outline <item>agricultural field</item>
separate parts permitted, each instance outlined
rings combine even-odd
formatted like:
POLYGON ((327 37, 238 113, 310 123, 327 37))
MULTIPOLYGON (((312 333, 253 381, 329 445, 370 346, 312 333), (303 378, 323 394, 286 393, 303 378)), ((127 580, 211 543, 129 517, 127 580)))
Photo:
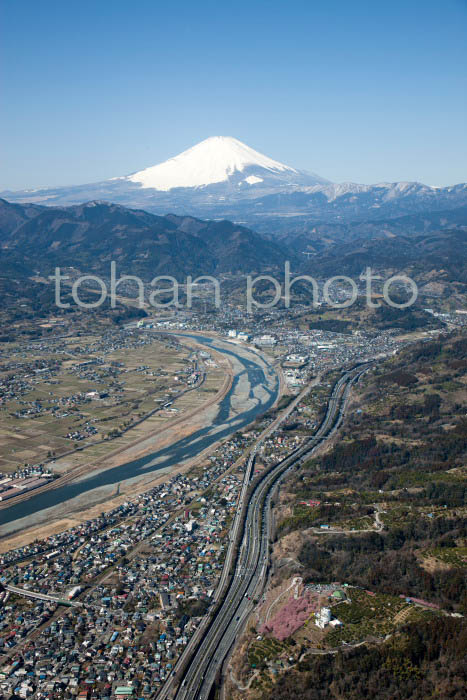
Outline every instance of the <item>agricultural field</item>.
POLYGON ((398 623, 398 615, 407 608, 410 612, 412 608, 404 600, 396 596, 380 594, 370 594, 363 590, 355 588, 347 589, 349 596, 349 600, 332 606, 332 615, 343 623, 342 627, 330 631, 325 637, 326 646, 333 648, 340 645, 344 642, 351 643, 359 642, 369 637, 383 637, 391 632, 398 623))
POLYGON ((97 459, 144 436, 147 432, 162 429, 166 423, 195 409, 216 394, 225 379, 225 372, 213 362, 208 368, 191 348, 171 339, 118 330, 107 332, 100 336, 94 334, 21 344, 3 344, 0 359, 0 473, 12 472, 32 464, 46 464, 59 473, 93 459, 97 459))
POLYGON ((432 558, 451 567, 465 567, 467 563, 467 546, 457 546, 453 547, 438 547, 428 550, 422 554, 424 558, 432 558))
POLYGON ((271 637, 272 638, 258 639, 253 641, 248 650, 248 661, 251 667, 260 669, 265 667, 268 662, 276 660, 287 651, 288 646, 286 642, 281 642, 271 637))

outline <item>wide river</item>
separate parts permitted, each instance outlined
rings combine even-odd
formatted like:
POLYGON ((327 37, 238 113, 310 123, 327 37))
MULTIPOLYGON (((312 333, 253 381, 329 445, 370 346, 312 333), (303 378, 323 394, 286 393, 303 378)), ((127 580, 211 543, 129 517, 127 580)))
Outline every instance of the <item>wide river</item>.
MULTIPOLYGON (((116 485, 126 480, 142 477, 156 471, 172 467, 192 458, 219 440, 228 436, 251 423, 255 418, 269 409, 277 399, 279 384, 274 371, 255 353, 237 349, 235 345, 200 336, 191 336, 198 343, 230 356, 236 369, 232 386, 218 407, 217 414, 209 426, 200 429, 166 447, 145 456, 120 465, 116 467, 94 472, 78 481, 36 495, 23 502, 0 511, 0 524, 5 525, 36 515, 58 504, 62 504, 101 487, 116 485)), ((18 529, 9 525, 1 534, 18 529)), ((26 526, 27 522, 23 524, 17 523, 19 527, 26 526)), ((37 524, 44 518, 38 517, 37 524)))

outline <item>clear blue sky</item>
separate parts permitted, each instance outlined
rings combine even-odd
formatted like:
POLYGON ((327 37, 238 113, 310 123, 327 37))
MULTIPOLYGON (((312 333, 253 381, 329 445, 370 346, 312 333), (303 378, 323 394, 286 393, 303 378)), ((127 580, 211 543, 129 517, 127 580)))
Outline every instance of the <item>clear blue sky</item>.
POLYGON ((418 180, 435 186, 467 181, 466 115, 467 0, 392 0, 388 2, 353 0, 216 1, 98 0, 0 0, 1 16, 2 173, 0 189, 84 183, 126 174, 160 162, 211 135, 232 135, 272 157, 299 168, 312 170, 331 180, 365 182, 418 180))

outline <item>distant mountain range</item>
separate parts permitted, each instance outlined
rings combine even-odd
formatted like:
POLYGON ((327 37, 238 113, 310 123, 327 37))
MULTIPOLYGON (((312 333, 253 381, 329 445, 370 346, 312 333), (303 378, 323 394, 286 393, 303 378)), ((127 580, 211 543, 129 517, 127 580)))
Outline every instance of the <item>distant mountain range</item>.
MULTIPOLYGON (((148 282, 157 275, 171 274, 181 281, 188 276, 256 273, 270 271, 282 276, 285 260, 290 260, 292 271, 326 277, 338 274, 360 275, 367 265, 377 270, 411 270, 417 275, 432 274, 440 280, 460 283, 463 288, 467 285, 467 227, 456 223, 456 219, 448 213, 425 218, 425 232, 419 234, 410 229, 417 216, 385 221, 385 231, 379 236, 370 236, 362 223, 358 231, 332 236, 319 227, 315 239, 305 234, 271 238, 229 221, 206 221, 194 217, 171 215, 162 217, 140 210, 132 210, 116 204, 94 202, 67 207, 13 204, 0 199, 0 277, 16 280, 39 275, 46 278, 57 267, 73 267, 82 273, 96 273, 108 277, 111 261, 116 261, 118 274, 137 274, 148 282)), ((457 214, 458 222, 465 221, 466 210, 457 214)))
POLYGON ((415 182, 402 182, 365 185, 352 183, 334 184, 315 174, 302 171, 276 161, 229 137, 211 137, 173 158, 130 175, 85 185, 6 192, 0 194, 10 202, 39 204, 52 206, 82 204, 90 200, 104 200, 162 215, 169 213, 215 219, 230 219, 270 234, 294 231, 310 231, 315 224, 345 225, 366 222, 373 233, 377 232, 381 222, 398 217, 452 210, 467 206, 467 183, 440 188, 432 187, 415 182))
POLYGON ((322 276, 338 274, 358 275, 368 265, 377 269, 411 270, 418 275, 437 275, 448 282, 459 282, 462 288, 467 284, 466 240, 467 234, 467 184, 437 189, 416 183, 398 183, 374 185, 332 184, 317 175, 300 171, 263 155, 236 140, 216 136, 163 163, 127 176, 92 185, 11 193, 0 204, 0 277, 6 283, 50 274, 56 266, 73 267, 82 272, 108 275, 111 261, 116 261, 119 274, 137 274, 147 281, 158 275, 170 274, 181 280, 188 276, 256 273, 270 271, 280 274, 287 259, 293 271, 322 276))
POLYGON ((444 230, 452 230, 467 231, 467 205, 453 209, 402 216, 378 220, 347 221, 340 223, 319 222, 312 224, 305 221, 295 227, 276 232, 275 240, 289 247, 300 255, 322 251, 333 246, 350 243, 356 240, 373 239, 381 240, 386 238, 391 239, 401 236, 408 238, 444 230))
POLYGON ((90 202, 82 205, 63 207, 13 204, 0 199, 0 274, 50 274, 55 266, 72 267, 85 272, 109 273, 111 261, 115 261, 121 274, 140 274, 148 283, 155 275, 170 274, 180 279, 190 275, 233 273, 241 273, 282 267, 288 255, 287 248, 243 226, 227 221, 204 221, 193 217, 170 215, 160 217, 141 210, 131 210, 120 205, 101 202, 90 202))
POLYGON ((336 243, 307 257, 306 262, 302 263, 301 269, 310 274, 317 274, 324 277, 329 277, 337 273, 357 278, 367 266, 377 271, 385 270, 387 274, 407 272, 419 282, 458 283, 460 289, 467 292, 467 230, 448 229, 440 231, 432 231, 421 234, 400 234, 389 237, 355 239, 349 242, 336 243))

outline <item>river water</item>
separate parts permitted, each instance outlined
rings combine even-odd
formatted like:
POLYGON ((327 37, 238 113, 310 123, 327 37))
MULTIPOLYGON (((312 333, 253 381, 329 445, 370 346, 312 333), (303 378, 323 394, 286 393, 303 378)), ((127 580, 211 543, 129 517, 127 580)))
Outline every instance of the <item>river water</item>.
POLYGON ((17 520, 38 514, 42 511, 75 498, 100 487, 116 485, 121 482, 175 466, 195 456, 219 440, 232 434, 250 423, 270 408, 277 398, 279 385, 277 379, 270 368, 264 369, 265 364, 251 352, 246 358, 232 343, 219 345, 218 341, 202 336, 191 335, 198 343, 214 349, 235 359, 236 364, 240 363, 241 369, 236 373, 231 388, 219 405, 217 414, 210 426, 202 428, 164 448, 140 458, 128 462, 113 468, 95 472, 80 480, 34 496, 23 502, 0 511, 0 524, 7 525, 17 520), (248 409, 237 413, 234 409, 232 400, 238 399, 239 384, 247 387, 248 395, 247 399, 248 409))

